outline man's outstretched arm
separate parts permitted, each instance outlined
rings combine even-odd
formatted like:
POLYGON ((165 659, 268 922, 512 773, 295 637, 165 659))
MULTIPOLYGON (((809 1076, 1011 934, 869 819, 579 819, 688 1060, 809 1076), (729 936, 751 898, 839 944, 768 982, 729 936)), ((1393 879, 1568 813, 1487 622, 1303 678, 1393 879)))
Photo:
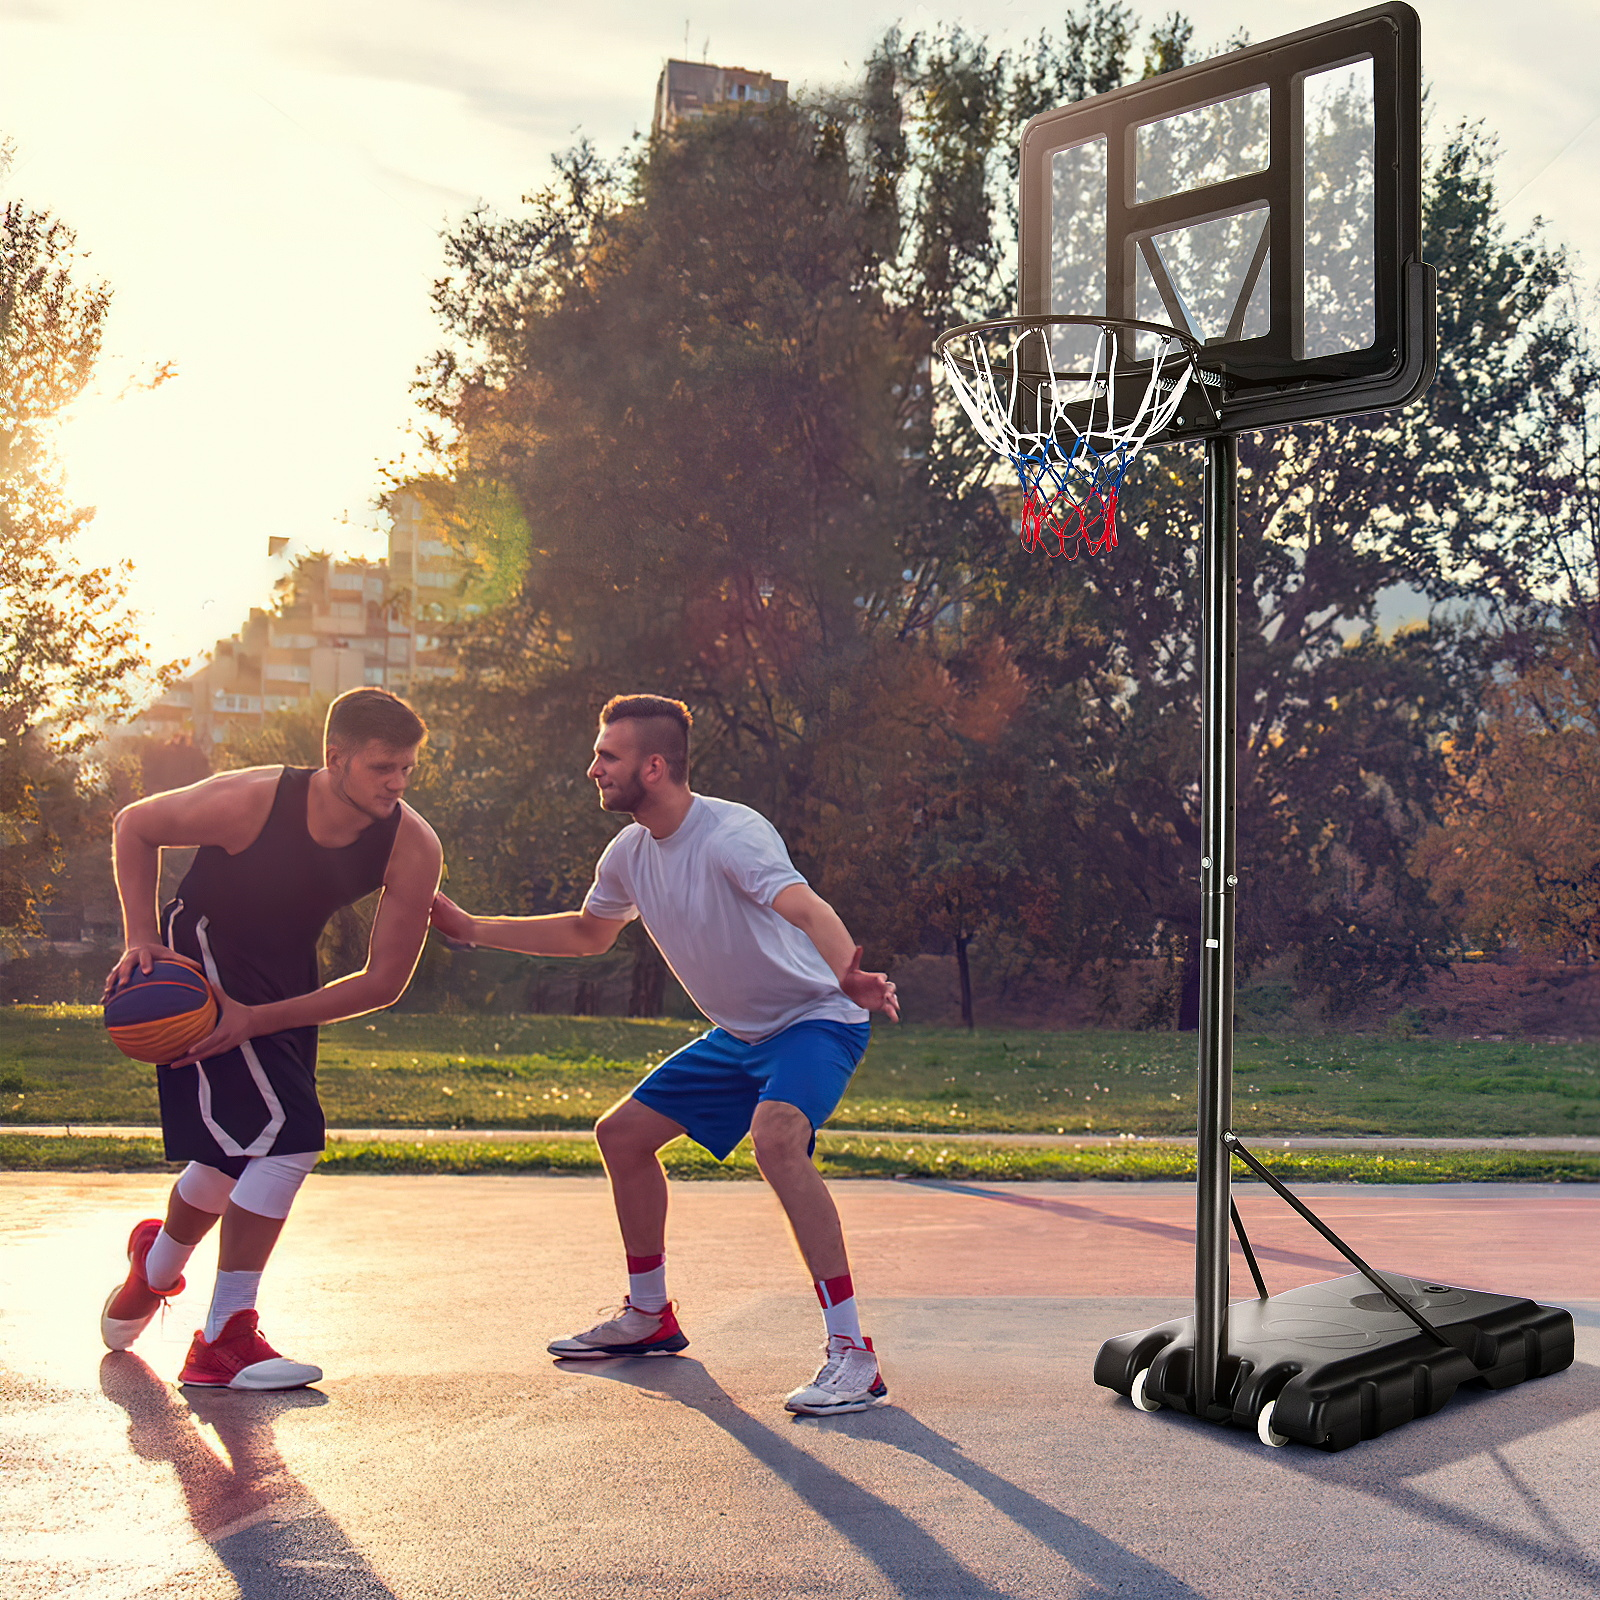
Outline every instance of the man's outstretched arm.
POLYGON ((886 974, 861 970, 862 947, 857 946, 835 910, 806 884, 791 884, 776 895, 772 907, 781 917, 807 935, 837 977, 846 996, 865 1009, 882 1012, 895 1022, 899 1020, 897 990, 886 974))
POLYGON ((627 922, 597 917, 585 910, 526 917, 473 917, 440 892, 434 896, 430 922, 444 937, 459 943, 546 957, 577 957, 603 954, 613 946, 627 922))

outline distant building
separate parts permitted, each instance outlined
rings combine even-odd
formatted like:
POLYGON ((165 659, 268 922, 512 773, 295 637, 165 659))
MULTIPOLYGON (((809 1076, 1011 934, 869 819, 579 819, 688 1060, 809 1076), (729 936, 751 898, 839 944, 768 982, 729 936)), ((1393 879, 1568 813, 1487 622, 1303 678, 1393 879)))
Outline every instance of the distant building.
POLYGON ((716 65, 669 59, 663 68, 658 81, 652 131, 658 135, 670 133, 683 121, 694 121, 710 115, 770 106, 787 100, 787 80, 774 79, 770 73, 716 65))
MULTIPOLYGON (((235 635, 217 642, 207 663, 177 683, 117 734, 113 742, 150 737, 162 743, 189 738, 203 751, 225 742, 233 730, 259 728, 268 715, 310 702, 324 702, 351 688, 376 685, 404 695, 422 680, 452 677, 455 667, 441 634, 445 625, 479 609, 471 594, 474 569, 444 537, 437 513, 419 489, 406 485, 384 502, 391 518, 388 559, 381 561, 302 554, 278 585, 281 598, 271 611, 255 607, 235 635)), ((290 541, 274 538, 273 556, 286 556, 290 541)))
POLYGON ((455 661, 440 633, 442 626, 481 609, 475 597, 475 569, 463 560, 456 546, 445 539, 442 521, 431 500, 417 488, 406 486, 390 494, 383 503, 391 518, 387 569, 392 591, 407 620, 405 657, 391 657, 390 676, 385 686, 403 695, 416 683, 455 676, 455 661))

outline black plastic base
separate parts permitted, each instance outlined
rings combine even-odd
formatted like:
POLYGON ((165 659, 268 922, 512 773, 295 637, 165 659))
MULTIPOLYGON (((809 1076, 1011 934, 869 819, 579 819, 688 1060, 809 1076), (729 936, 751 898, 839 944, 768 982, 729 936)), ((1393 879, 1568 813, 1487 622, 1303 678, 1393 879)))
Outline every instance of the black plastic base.
MULTIPOLYGON (((1272 1429, 1291 1440, 1328 1451, 1340 1450, 1443 1408, 1460 1385, 1475 1381, 1495 1390, 1561 1370, 1574 1360, 1574 1326, 1570 1313, 1533 1302, 1393 1275, 1382 1274, 1450 1342, 1447 1347, 1426 1336, 1362 1275, 1352 1275, 1229 1306, 1226 1353, 1219 1365, 1216 1400, 1206 1417, 1255 1429, 1263 1407, 1273 1401, 1272 1429)), ((1193 1414, 1193 1320, 1185 1318, 1109 1339, 1098 1352, 1093 1375, 1097 1383, 1126 1395, 1145 1368, 1144 1399, 1193 1414)))

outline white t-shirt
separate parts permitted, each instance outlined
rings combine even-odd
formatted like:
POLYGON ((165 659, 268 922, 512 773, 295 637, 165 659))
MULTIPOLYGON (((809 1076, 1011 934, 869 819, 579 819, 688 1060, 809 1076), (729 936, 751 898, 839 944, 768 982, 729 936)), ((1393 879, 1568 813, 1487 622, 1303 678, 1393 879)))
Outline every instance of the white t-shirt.
POLYGON ((696 795, 682 823, 670 836, 659 840, 637 822, 620 832, 601 855, 583 908, 597 917, 628 921, 637 915, 687 993, 713 1023, 751 1044, 802 1021, 866 1022, 870 1014, 850 1000, 808 936, 771 908, 781 890, 807 880, 794 868, 778 831, 756 811, 738 803, 696 795))

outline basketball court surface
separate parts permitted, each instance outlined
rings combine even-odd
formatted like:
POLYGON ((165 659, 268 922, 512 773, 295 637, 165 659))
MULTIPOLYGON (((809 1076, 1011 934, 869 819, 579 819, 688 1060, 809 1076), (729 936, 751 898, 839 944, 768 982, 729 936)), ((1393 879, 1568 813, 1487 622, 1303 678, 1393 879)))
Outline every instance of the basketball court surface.
MULTIPOLYGON (((1122 474, 1146 445, 1201 439, 1201 1003, 1197 1185, 854 1183, 837 1185, 868 1329, 881 1350, 890 1403, 855 1417, 791 1419, 780 1398, 816 1367, 821 1323, 771 1196, 756 1184, 680 1186, 669 1267, 691 1348, 680 1358, 557 1365, 543 1348, 618 1302, 621 1266, 606 1189, 592 1179, 319 1178, 308 1186, 265 1290, 263 1325, 285 1353, 328 1370, 316 1390, 260 1397, 171 1387, 201 1309, 198 1291, 130 1354, 104 1355, 96 1323, 132 1221, 160 1210, 164 1179, 0 1177, 5 1593, 31 1597, 747 1597, 1409 1597, 1600 1594, 1594 1487, 1600 1462, 1600 1192, 1552 1187, 1306 1188, 1324 1221, 1384 1272, 1490 1293, 1513 1319, 1520 1295, 1573 1311, 1577 1363, 1493 1394, 1467 1388, 1435 1416, 1381 1415, 1368 1440, 1336 1455, 1164 1410, 1148 1414, 1091 1380, 1096 1353, 1112 1337, 1193 1314, 1184 1334, 1118 1386, 1216 1417, 1232 1408, 1245 1364, 1228 1350, 1229 1237, 1230 1119, 1237 733, 1238 433, 1406 406, 1435 370, 1434 274, 1420 256, 1421 76, 1417 14, 1390 3, 1039 115, 1022 131, 1018 315, 945 331, 937 346, 954 396, 1015 481, 1022 542, 1063 559, 1114 551, 1122 474)), ((1328 1439, 1286 1410, 1311 1369, 1339 1367, 1353 1336, 1375 1349, 1367 1385, 1347 1385, 1350 1408, 1377 1415, 1379 1391, 1427 1392, 1409 1328, 1388 1345, 1354 1328, 1345 1309, 1264 1322, 1251 1347, 1297 1373, 1274 1401, 1285 1433, 1328 1439)), ((1270 1194, 1244 1184, 1238 1202, 1272 1295, 1350 1272, 1328 1244, 1270 1194)), ((1375 1277, 1369 1299, 1419 1321, 1405 1289, 1375 1277)))
MULTIPOLYGON (((600 1179, 313 1177, 264 1294, 263 1326, 287 1354, 322 1363, 329 1376, 313 1390, 263 1397, 172 1386, 210 1278, 204 1246, 188 1293, 129 1355, 106 1356, 96 1325, 132 1220, 159 1212, 167 1182, 150 1176, 0 1176, 0 1466, 7 1486, 0 1529, 0 1591, 19 1600, 421 1599, 425 1597, 965 1597, 1568 1596, 1600 1593, 1600 1534, 1592 1504, 1600 1458, 1600 1194, 1582 1186, 1309 1187, 1319 1212, 1381 1268, 1531 1296, 1575 1311, 1579 1359, 1570 1369, 1494 1395, 1464 1389, 1442 1412, 1334 1455, 1165 1412, 1142 1414, 1089 1376, 1101 1340, 1187 1312, 1193 1295, 1194 1188, 1179 1184, 835 1184, 891 1395, 876 1411, 819 1421, 786 1416, 780 1398, 815 1367, 821 1322, 770 1193, 752 1183, 677 1185, 670 1266, 691 1348, 680 1358, 558 1366, 542 1348, 620 1297, 610 1204, 600 1179)), ((1258 1184, 1239 1185, 1240 1204, 1272 1292, 1344 1274, 1345 1263, 1258 1184)))

